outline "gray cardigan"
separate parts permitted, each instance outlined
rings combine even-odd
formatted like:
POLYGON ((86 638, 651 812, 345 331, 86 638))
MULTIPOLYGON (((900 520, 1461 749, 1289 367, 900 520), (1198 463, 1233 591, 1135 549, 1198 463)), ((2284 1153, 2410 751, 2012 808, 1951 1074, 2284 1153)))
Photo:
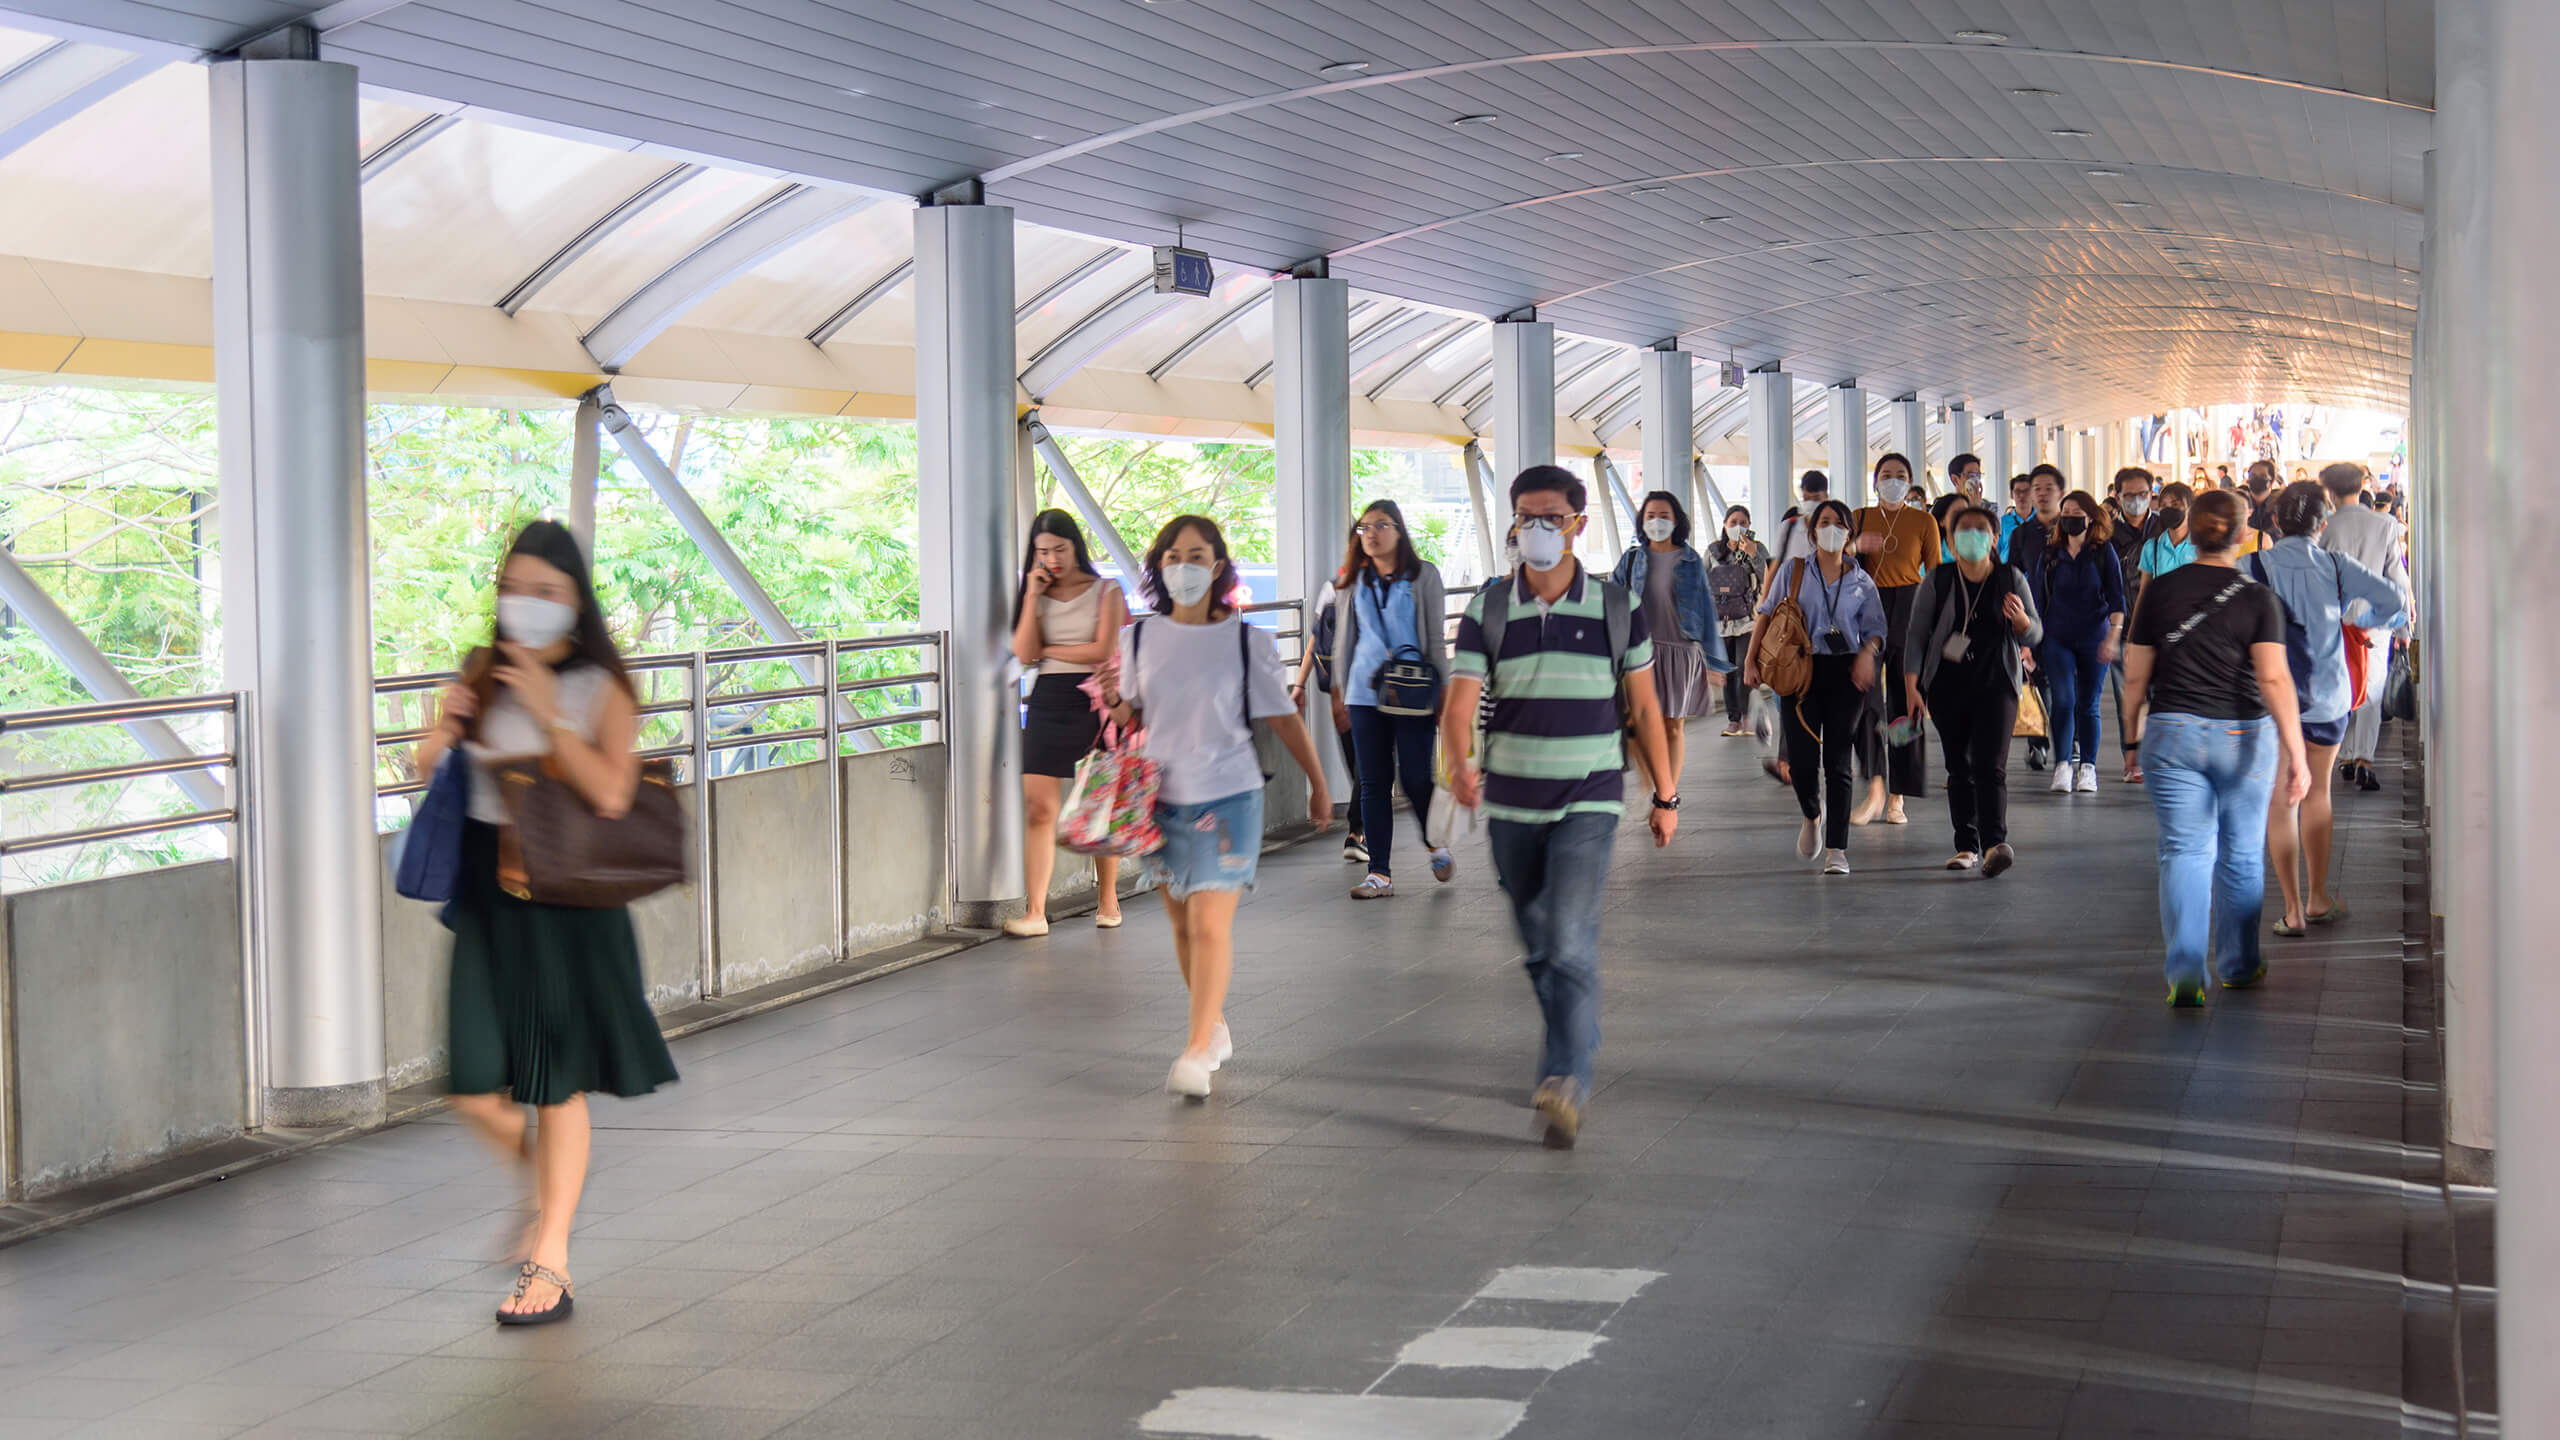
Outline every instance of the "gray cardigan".
MULTIPOLYGON (((1436 567, 1425 560, 1411 585, 1417 611, 1416 630, 1426 657, 1445 682, 1450 675, 1447 648, 1446 597, 1444 583, 1436 567)), ((1361 576, 1354 574, 1348 584, 1336 585, 1336 622, 1332 669, 1335 691, 1348 695, 1350 661, 1356 650, 1357 608, 1354 602, 1361 576)))
MULTIPOLYGON (((1935 567, 1916 589, 1904 644, 1903 672, 1918 676, 1924 694, 1933 681, 1947 641, 1958 623, 1959 606, 1950 603, 1941 610, 1940 593, 1953 588, 1954 579, 1961 577, 1953 563, 1935 567), (1942 569, 1952 578, 1942 584, 1934 572, 1942 569)), ((2013 643, 2001 646, 2003 668, 2013 694, 2024 684, 2020 646, 2033 647, 2041 643, 2044 627, 2027 581, 2014 566, 1996 565, 1985 583, 2002 582, 2006 593, 2020 597, 2030 622, 2025 633, 2010 632, 2013 643)))

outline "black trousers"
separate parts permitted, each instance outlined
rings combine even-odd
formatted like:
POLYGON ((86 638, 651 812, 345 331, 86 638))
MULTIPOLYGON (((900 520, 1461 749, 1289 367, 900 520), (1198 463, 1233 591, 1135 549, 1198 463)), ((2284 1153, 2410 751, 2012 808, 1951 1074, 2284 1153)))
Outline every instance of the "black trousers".
POLYGON ((1730 724, 1736 726, 1744 725, 1748 711, 1749 692, 1743 681, 1743 669, 1739 664, 1722 677, 1726 713, 1730 724))
POLYGON ((2008 758, 2019 702, 2001 677, 1984 684, 1976 677, 1959 678, 1942 672, 1942 679, 1925 695, 1930 715, 1940 737, 1947 764, 1946 788, 1956 850, 1980 853, 2006 842, 2006 778, 2008 758))
POLYGON ((1823 819, 1825 848, 1846 849, 1848 836, 1852 761, 1865 711, 1865 697, 1852 680, 1855 656, 1813 656, 1811 681, 1802 695, 1782 698, 1780 722, 1791 779, 1804 817, 1823 819))
POLYGON ((1924 795, 1927 764, 1925 737, 1917 733, 1905 746, 1887 746, 1880 730, 1886 721, 1906 718, 1908 705, 1902 654, 1918 586, 1878 587, 1887 622, 1887 642, 1880 683, 1864 697, 1865 705, 1858 738, 1859 763, 1869 777, 1886 776, 1891 794, 1909 797, 1924 795))

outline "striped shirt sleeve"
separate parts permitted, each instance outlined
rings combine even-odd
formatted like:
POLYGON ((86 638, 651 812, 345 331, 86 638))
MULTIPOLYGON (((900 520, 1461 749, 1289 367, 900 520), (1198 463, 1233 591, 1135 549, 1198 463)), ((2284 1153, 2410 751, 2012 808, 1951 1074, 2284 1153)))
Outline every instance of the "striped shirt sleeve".
POLYGON ((1453 678, 1462 677, 1483 680, 1489 676, 1490 667, 1482 625, 1482 615, 1485 602, 1484 592, 1480 589, 1462 614, 1453 648, 1451 666, 1453 678))

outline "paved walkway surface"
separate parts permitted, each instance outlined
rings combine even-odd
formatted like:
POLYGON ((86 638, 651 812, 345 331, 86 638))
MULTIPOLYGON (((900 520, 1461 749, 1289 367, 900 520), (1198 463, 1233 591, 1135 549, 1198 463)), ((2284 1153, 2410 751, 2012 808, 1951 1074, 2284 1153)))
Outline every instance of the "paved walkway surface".
POLYGON ((1536 1016, 1481 847, 1440 887, 1412 855, 1401 897, 1354 906, 1333 844, 1275 855, 1240 922, 1234 1059, 1207 1105, 1173 1103, 1160 1090, 1184 1011, 1160 914, 983 948, 681 1043, 682 1084, 644 1102, 599 1104, 595 1170, 573 1256, 581 1307, 572 1323, 534 1332, 491 1327, 521 1198, 457 1126, 420 1122, 0 1252, 0 1433, 9 1436, 1043 1437, 1221 1434, 1300 1440, 1490 1437, 2379 1437, 2399 1434, 2402 1111, 2398 794, 2341 796, 2350 921, 2312 941, 2274 941, 2271 985, 2173 1016, 2157 968, 2152 816, 2138 788, 2066 800, 2018 767, 2018 870, 1996 882, 1948 874, 1942 801, 1918 803, 1912 826, 1855 831, 1852 878, 1822 880, 1792 858, 1792 803, 1757 774, 1750 745, 1699 736, 1681 838, 1656 854, 1630 824, 1610 883, 1602 1082, 1579 1150, 1549 1153, 1530 1139, 1536 1016))

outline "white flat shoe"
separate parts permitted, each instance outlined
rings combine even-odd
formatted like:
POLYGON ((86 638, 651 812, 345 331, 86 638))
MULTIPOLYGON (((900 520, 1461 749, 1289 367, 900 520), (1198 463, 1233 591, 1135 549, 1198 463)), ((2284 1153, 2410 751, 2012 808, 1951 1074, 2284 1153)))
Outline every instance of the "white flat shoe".
POLYGON ((1213 1047, 1210 1068, 1213 1072, 1222 1068, 1224 1063, 1233 1057, 1234 1051, 1231 1032, 1227 1024, 1221 1023, 1216 1027, 1213 1037, 1213 1047))
POLYGON ((1960 851, 1953 856, 1946 862, 1945 869, 1952 871, 1969 871, 1975 869, 1981 862, 1979 854, 1969 851, 1960 851))
POLYGON ((1050 927, 1044 919, 1023 916, 1005 920, 1000 927, 1004 934, 1019 938, 1032 938, 1048 935, 1050 927))
POLYGON ((1185 1055, 1176 1059, 1171 1066, 1165 1086, 1169 1093, 1189 1099, 1205 1099, 1212 1093, 1211 1066, 1185 1055))
POLYGON ((1114 914, 1106 916, 1097 914, 1094 922, 1097 929, 1116 929, 1122 927, 1126 914, 1114 914))

